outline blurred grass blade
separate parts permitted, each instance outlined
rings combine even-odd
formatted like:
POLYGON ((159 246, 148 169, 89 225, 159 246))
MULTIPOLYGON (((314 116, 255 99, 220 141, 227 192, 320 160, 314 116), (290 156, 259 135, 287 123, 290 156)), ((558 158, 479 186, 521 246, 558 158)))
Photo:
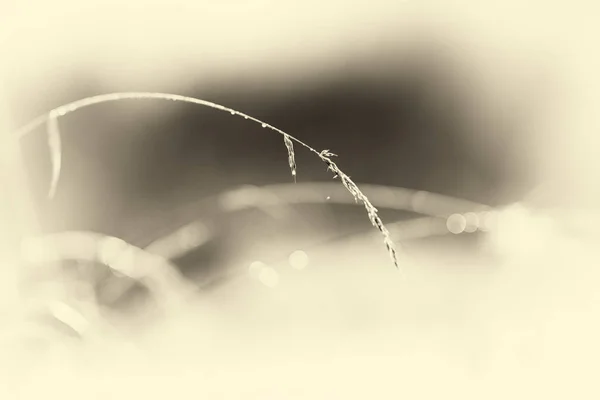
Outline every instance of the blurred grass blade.
POLYGON ((54 113, 50 113, 47 123, 48 144, 49 148, 51 165, 51 177, 48 196, 51 200, 55 195, 60 175, 62 163, 62 156, 61 141, 58 120, 58 116, 54 113))

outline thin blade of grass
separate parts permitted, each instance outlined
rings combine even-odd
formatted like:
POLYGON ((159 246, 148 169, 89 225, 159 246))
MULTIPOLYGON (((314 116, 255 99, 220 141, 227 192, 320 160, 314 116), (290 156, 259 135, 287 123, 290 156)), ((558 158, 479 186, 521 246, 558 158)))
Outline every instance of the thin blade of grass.
POLYGON ((62 150, 60 133, 58 121, 58 117, 55 113, 51 112, 47 121, 47 126, 48 142, 51 165, 51 176, 48 194, 48 198, 52 199, 55 196, 61 171, 62 163, 62 150))
MULTIPOLYGON (((282 135, 288 149, 288 160, 292 169, 292 175, 295 176, 295 164, 293 146, 291 151, 287 142, 295 142, 317 155, 321 160, 327 164, 329 170, 341 179, 343 185, 353 195, 357 202, 361 201, 364 205, 371 223, 380 231, 384 238, 384 243, 396 268, 399 268, 396 248, 387 230, 378 215, 377 210, 355 184, 330 158, 336 155, 327 150, 319 151, 291 135, 263 121, 233 109, 208 101, 187 96, 163 93, 145 92, 124 92, 100 95, 86 98, 61 106, 35 119, 16 132, 17 137, 22 137, 32 132, 34 128, 59 116, 63 116, 82 108, 106 102, 121 101, 129 99, 160 100, 177 101, 205 106, 230 113, 258 123, 264 128, 267 128, 282 135)), ((58 124, 54 121, 53 132, 52 136, 56 137, 58 124)), ((53 152, 56 157, 60 159, 60 142, 58 142, 58 150, 53 152)), ((60 161, 55 169, 60 173, 60 161)))

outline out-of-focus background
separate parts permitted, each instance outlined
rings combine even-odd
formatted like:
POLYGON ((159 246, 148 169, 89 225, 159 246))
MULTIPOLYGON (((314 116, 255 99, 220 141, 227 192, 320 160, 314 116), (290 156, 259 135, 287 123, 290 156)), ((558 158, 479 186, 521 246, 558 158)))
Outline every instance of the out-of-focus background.
MULTIPOLYGON (((2 240, 5 280, 13 305, 53 280, 64 283, 42 293, 67 298, 64 272, 75 266, 52 263, 24 273, 15 266, 19 240, 26 235, 87 231, 118 238, 170 260, 195 292, 189 305, 148 333, 125 333, 123 326, 142 325, 150 296, 132 282, 110 274, 94 261, 75 271, 97 282, 94 296, 106 308, 123 309, 116 338, 102 340, 84 355, 99 367, 83 379, 67 361, 37 367, 47 380, 29 388, 111 396, 203 395, 224 398, 322 398, 373 395, 387 397, 433 398, 451 393, 465 397, 515 397, 582 395, 591 389, 598 307, 596 293, 598 221, 598 85, 593 4, 530 2, 409 1, 301 2, 264 0, 112 2, 4 2, 0 14, 2 129, 4 195, 2 240), (88 96, 123 91, 176 93, 222 104, 274 125, 319 150, 328 149, 340 156, 336 160, 378 208, 400 249, 400 272, 396 271, 366 214, 315 155, 296 145, 297 183, 291 177, 282 136, 239 116, 196 105, 154 100, 126 100, 84 108, 59 118, 62 146, 62 172, 54 198, 47 197, 52 168, 45 123, 17 141, 10 133, 51 109, 88 96)), ((95 245, 72 238, 65 251, 98 259, 95 245)), ((36 359, 43 349, 28 342, 24 346, 36 359)), ((39 255, 25 245, 22 255, 30 261, 39 255)), ((142 258, 131 261, 140 271, 146 268, 142 258)))

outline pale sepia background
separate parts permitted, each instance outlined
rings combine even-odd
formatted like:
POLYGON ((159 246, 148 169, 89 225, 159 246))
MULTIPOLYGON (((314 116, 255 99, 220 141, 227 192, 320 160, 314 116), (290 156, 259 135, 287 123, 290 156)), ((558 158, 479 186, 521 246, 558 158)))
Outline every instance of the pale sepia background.
POLYGON ((600 165, 597 160, 600 82, 595 20, 599 8, 592 2, 442 1, 279 1, 265 0, 183 1, 0 1, 0 121, 2 153, 2 295, 5 332, 28 332, 3 339, 2 376, 8 399, 19 390, 25 398, 260 398, 498 398, 596 398, 593 373, 598 355, 598 218, 600 165), (118 237, 143 248, 190 221, 201 221, 209 241, 177 265, 192 286, 200 286, 190 303, 150 324, 144 316, 150 306, 130 306, 114 335, 98 331, 92 343, 74 344, 53 332, 45 336, 20 327, 23 294, 17 291, 19 242, 23 235, 85 230, 118 237), (385 223, 416 219, 415 190, 448 196, 430 205, 434 213, 466 213, 476 203, 496 208, 499 222, 470 233, 465 219, 432 220, 394 237, 402 245, 400 271, 395 270, 361 206, 335 204, 342 198, 324 165, 303 149, 297 149, 298 185, 293 186, 281 137, 237 116, 187 104, 155 101, 130 101, 93 106, 60 118, 64 166, 55 198, 47 200, 50 160, 43 126, 17 142, 10 134, 35 117, 61 105, 88 96, 121 91, 165 92, 197 97, 237 109, 280 128, 319 149, 330 149, 339 156, 339 165, 360 185, 365 184, 385 223), (293 205, 269 204, 263 209, 232 213, 231 203, 258 201, 257 187, 276 184, 294 192, 286 197, 293 205), (404 206, 380 186, 408 189, 412 206, 404 206), (314 204, 294 204, 300 196, 322 199, 314 204))

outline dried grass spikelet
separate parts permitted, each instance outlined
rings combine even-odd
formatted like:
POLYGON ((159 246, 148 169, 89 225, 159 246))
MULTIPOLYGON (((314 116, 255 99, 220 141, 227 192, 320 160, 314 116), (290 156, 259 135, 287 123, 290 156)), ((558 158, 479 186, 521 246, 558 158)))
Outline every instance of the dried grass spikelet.
POLYGON ((294 181, 296 181, 297 171, 297 167, 295 161, 295 155, 293 143, 288 134, 284 135, 284 143, 288 152, 288 162, 290 167, 291 173, 294 179, 294 181))
POLYGON ((191 97, 173 94, 146 92, 123 92, 94 96, 79 100, 59 107, 37 118, 22 128, 17 133, 18 137, 25 136, 42 124, 47 123, 49 140, 53 170, 49 196, 54 195, 60 173, 61 163, 60 136, 58 128, 58 118, 82 108, 106 102, 121 101, 129 99, 143 99, 148 100, 152 99, 177 101, 201 105, 230 113, 258 123, 263 127, 275 131, 283 136, 288 155, 288 162, 292 175, 296 181, 297 171, 295 157, 294 142, 314 153, 327 165, 328 169, 333 173, 335 178, 339 178, 346 189, 350 192, 357 202, 362 202, 372 225, 380 231, 383 236, 385 245, 394 264, 398 268, 398 258, 395 244, 392 240, 389 232, 378 215, 378 211, 352 180, 336 164, 332 159, 335 155, 328 150, 319 151, 291 135, 258 119, 233 109, 211 102, 191 97))
POLYGON ((329 170, 334 174, 334 178, 339 178, 344 186, 352 195, 356 202, 362 202, 367 212, 369 219, 374 227, 378 229, 383 236, 385 245, 392 260, 397 269, 399 267, 396 248, 389 232, 378 215, 378 211, 348 175, 341 171, 335 162, 330 158, 337 156, 328 150, 324 150, 319 153, 319 157, 327 164, 329 170))

